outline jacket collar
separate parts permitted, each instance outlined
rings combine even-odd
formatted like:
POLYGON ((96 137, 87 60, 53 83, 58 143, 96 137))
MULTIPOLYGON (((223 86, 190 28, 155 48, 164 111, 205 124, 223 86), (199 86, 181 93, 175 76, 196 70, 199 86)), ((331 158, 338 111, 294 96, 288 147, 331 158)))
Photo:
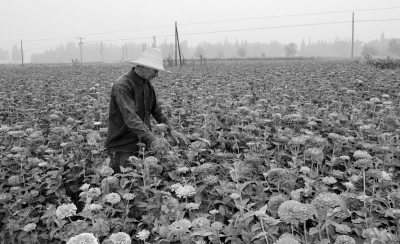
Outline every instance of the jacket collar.
POLYGON ((142 85, 144 84, 146 80, 145 80, 138 75, 134 70, 134 66, 130 71, 128 71, 127 77, 129 81, 133 82, 135 84, 142 85))

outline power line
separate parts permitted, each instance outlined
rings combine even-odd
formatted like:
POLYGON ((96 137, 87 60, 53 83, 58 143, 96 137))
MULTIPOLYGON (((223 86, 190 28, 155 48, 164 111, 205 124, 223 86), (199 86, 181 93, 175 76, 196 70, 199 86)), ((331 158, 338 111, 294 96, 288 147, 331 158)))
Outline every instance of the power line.
MULTIPOLYGON (((390 7, 386 8, 380 8, 366 9, 350 10, 338 11, 326 12, 306 13, 302 14, 282 15, 273 16, 257 17, 250 18, 232 19, 226 20, 208 21, 204 22, 186 23, 181 23, 180 26, 187 25, 206 24, 211 23, 230 22, 234 21, 253 20, 257 19, 280 18, 284 17, 307 16, 312 15, 331 14, 340 13, 357 12, 374 11, 383 10, 387 10, 400 9, 400 7, 390 7)), ((164 25, 162 26, 158 26, 139 28, 125 30, 113 31, 102 32, 96 33, 85 34, 77 35, 79 36, 84 36, 104 34, 123 32, 126 32, 136 30, 152 29, 169 27, 173 27, 173 25, 164 25)), ((76 34, 72 36, 56 37, 52 38, 33 40, 24 41, 25 43, 32 42, 51 40, 73 37, 77 36, 76 34)), ((8 45, 17 43, 19 42, 8 43, 0 44, 0 46, 4 45, 8 45)), ((129 38, 125 40, 129 40, 129 38)), ((120 39, 123 40, 125 39, 120 39)))
MULTIPOLYGON (((190 35, 207 34, 220 33, 229 32, 248 31, 252 30, 271 29, 287 28, 294 27, 298 27, 313 26, 322 25, 337 24, 350 23, 353 21, 337 21, 335 22, 324 22, 320 23, 302 24, 294 25, 272 26, 267 27, 251 28, 239 29, 225 30, 211 31, 203 32, 185 33, 179 35, 190 35)), ((85 42, 87 43, 108 42, 126 40, 142 39, 153 38, 153 36, 149 36, 147 37, 136 37, 132 38, 116 39, 105 40, 91 41, 85 42)), ((353 22, 373 22, 394 21, 400 21, 400 19, 377 19, 373 20, 358 20, 353 22)), ((58 47, 61 45, 45 47, 40 48, 30 49, 25 50, 23 51, 28 51, 42 49, 50 48, 54 47, 58 47)), ((159 37, 171 37, 175 35, 165 35, 163 36, 156 36, 159 37)), ((75 43, 70 43, 73 44, 77 44, 75 43)))
MULTIPOLYGON (((122 32, 126 32, 136 30, 141 30, 152 29, 169 27, 173 27, 173 25, 163 25, 165 26, 160 26, 146 27, 131 29, 115 31, 102 32, 96 33, 86 34, 77 35, 79 36, 86 36, 104 34, 115 33, 122 32)), ((26 42, 32 42, 43 41, 60 39, 73 37, 78 36, 76 35, 74 35, 72 36, 56 37, 52 38, 42 39, 23 41, 26 42)), ((11 42, 13 43, 8 43, 0 44, 0 46, 5 45, 9 45, 17 43, 18 42, 11 42)))
POLYGON ((246 18, 236 19, 221 20, 215 21, 198 22, 192 23, 187 23, 179 24, 180 26, 184 25, 188 25, 205 24, 210 23, 229 22, 235 21, 252 20, 260 19, 275 18, 289 17, 302 16, 316 15, 327 14, 343 13, 354 12, 373 11, 381 10, 385 10, 400 9, 400 7, 393 7, 389 8, 382 8, 368 9, 354 10, 338 11, 326 12, 308 13, 302 14, 282 15, 271 16, 259 17, 246 18))

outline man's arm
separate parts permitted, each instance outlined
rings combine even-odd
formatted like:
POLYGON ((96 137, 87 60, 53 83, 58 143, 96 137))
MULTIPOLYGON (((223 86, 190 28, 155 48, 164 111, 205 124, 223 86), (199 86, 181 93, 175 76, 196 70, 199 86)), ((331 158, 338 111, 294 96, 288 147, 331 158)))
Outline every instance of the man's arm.
POLYGON ((117 103, 125 123, 139 138, 142 141, 144 141, 150 145, 154 141, 157 139, 149 130, 149 129, 139 117, 136 111, 136 105, 134 100, 128 89, 124 85, 118 84, 114 84, 116 101, 117 103))

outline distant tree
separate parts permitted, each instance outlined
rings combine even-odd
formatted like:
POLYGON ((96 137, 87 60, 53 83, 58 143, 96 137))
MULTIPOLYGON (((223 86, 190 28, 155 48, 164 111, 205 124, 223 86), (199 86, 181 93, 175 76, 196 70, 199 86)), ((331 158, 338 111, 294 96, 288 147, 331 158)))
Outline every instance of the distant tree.
POLYGON ((238 49, 238 55, 242 58, 246 56, 246 52, 245 48, 242 47, 238 49))
POLYGON ((375 56, 379 54, 378 50, 376 48, 365 44, 362 49, 361 54, 361 56, 367 56, 367 55, 371 56, 375 56))
POLYGON ((265 52, 264 51, 261 55, 262 58, 265 58, 266 56, 265 52))
POLYGON ((301 53, 304 53, 305 51, 305 42, 303 38, 302 40, 300 50, 301 53))
POLYGON ((201 46, 197 46, 194 53, 194 56, 199 58, 201 57, 199 56, 204 57, 205 53, 204 48, 201 46))
POLYGON ((21 60, 21 55, 20 51, 17 46, 18 45, 14 45, 12 48, 11 55, 11 59, 15 62, 17 62, 21 60))
POLYGON ((388 49, 388 53, 389 52, 397 56, 400 56, 400 39, 396 39, 394 38, 389 41, 388 49))
POLYGON ((218 52, 217 50, 217 55, 219 59, 225 58, 224 57, 224 51, 223 50, 219 50, 218 52))
POLYGON ((288 45, 286 45, 284 49, 287 57, 291 57, 295 55, 297 52, 297 45, 294 43, 293 42, 289 43, 288 45))
POLYGON ((156 39, 156 38, 154 35, 153 38, 152 48, 157 48, 156 39))

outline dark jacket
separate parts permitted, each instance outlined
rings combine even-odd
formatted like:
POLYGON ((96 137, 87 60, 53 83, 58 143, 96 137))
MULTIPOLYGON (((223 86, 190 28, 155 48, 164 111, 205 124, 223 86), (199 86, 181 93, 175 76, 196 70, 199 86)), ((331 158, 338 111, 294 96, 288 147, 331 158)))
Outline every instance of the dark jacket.
POLYGON ((145 80, 135 73, 134 68, 119 77, 112 87, 109 111, 108 131, 108 135, 104 146, 109 150, 114 151, 139 151, 136 145, 139 141, 148 145, 157 138, 151 132, 150 114, 159 123, 169 124, 168 118, 163 114, 161 106, 158 100, 153 86, 150 81, 145 80))

